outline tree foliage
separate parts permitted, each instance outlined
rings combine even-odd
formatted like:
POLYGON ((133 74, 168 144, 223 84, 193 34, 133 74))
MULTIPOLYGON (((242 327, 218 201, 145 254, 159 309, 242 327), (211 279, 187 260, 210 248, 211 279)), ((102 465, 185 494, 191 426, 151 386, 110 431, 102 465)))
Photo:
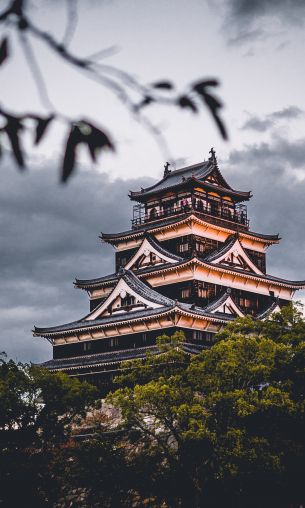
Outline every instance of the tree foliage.
POLYGON ((107 401, 120 415, 115 424, 101 414, 103 424, 85 441, 67 441, 73 416, 84 411, 94 395, 93 388, 59 375, 55 375, 3 361, 0 371, 1 430, 2 434, 1 473, 7 487, 0 495, 14 498, 13 483, 20 485, 37 506, 68 506, 59 500, 68 495, 70 505, 85 507, 147 506, 151 508, 202 507, 297 508, 304 502, 305 441, 304 432, 305 346, 305 321, 296 305, 289 305, 266 321, 257 321, 251 317, 239 318, 229 324, 217 335, 215 345, 192 357, 184 351, 184 335, 179 331, 171 337, 161 336, 158 341, 159 355, 149 355, 143 360, 123 363, 121 373, 117 380, 119 387, 107 396, 107 401), (71 500, 70 492, 80 492, 82 497, 71 500), (33 477, 37 492, 32 491, 33 477), (16 437, 22 436, 21 445, 16 437))
POLYGON ((52 479, 51 465, 54 457, 60 447, 68 441, 73 424, 82 416, 95 401, 97 394, 96 389, 87 383, 82 383, 62 373, 54 374, 35 366, 16 364, 13 360, 6 361, 4 356, 0 363, 0 501, 3 506, 42 506, 53 497, 56 491, 56 481, 52 479))
POLYGON ((284 308, 268 321, 260 322, 250 317, 239 318, 229 325, 220 333, 216 344, 190 360, 185 370, 165 376, 148 360, 147 367, 155 370, 156 377, 142 384, 120 389, 109 396, 109 400, 122 411, 123 424, 138 431, 139 444, 154 457, 159 454, 160 475, 166 467, 175 478, 175 490, 171 494, 175 504, 185 506, 218 506, 225 502, 227 506, 281 506, 304 501, 303 483, 305 466, 304 453, 304 422, 305 323, 299 310, 292 305, 284 308))

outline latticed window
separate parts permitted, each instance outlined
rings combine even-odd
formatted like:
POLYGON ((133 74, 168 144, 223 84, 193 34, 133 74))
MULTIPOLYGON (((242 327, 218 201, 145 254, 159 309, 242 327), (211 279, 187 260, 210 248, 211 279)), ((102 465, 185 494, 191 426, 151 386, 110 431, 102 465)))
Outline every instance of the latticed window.
POLYGON ((196 340, 202 340, 203 338, 203 333, 205 333, 199 330, 194 330, 193 333, 193 339, 196 340))
POLYGON ((211 299, 215 298, 216 294, 216 285, 205 282, 198 281, 196 285, 196 289, 197 297, 200 298, 207 299, 211 299))
POLYGON ((124 307, 130 306, 134 304, 135 302, 135 297, 127 294, 126 297, 122 298, 121 301, 121 306, 124 307))
POLYGON ((197 237, 195 237, 195 245, 196 251, 200 253, 213 251, 214 250, 218 248, 219 242, 215 240, 207 238, 197 237))
POLYGON ((110 341, 110 347, 115 347, 119 345, 119 340, 116 336, 115 338, 111 338, 110 341))
POLYGON ((191 289, 190 287, 186 287, 181 290, 181 296, 183 299, 188 298, 191 296, 191 289))
POLYGON ((249 298, 241 297, 240 300, 240 306, 245 308, 248 309, 252 309, 256 308, 256 299, 255 301, 249 298))
POLYGON ((205 341, 208 343, 212 343, 213 341, 213 334, 208 332, 207 332, 205 337, 205 341))
POLYGON ((189 248, 189 244, 187 243, 183 244, 179 244, 178 247, 178 252, 181 253, 188 252, 189 248))
POLYGON ((191 237, 190 235, 186 235, 188 236, 181 237, 177 246, 177 251, 180 253, 184 253, 189 251, 191 243, 191 237))
POLYGON ((200 298, 207 298, 207 288, 205 287, 203 282, 199 282, 197 288, 197 296, 200 298))

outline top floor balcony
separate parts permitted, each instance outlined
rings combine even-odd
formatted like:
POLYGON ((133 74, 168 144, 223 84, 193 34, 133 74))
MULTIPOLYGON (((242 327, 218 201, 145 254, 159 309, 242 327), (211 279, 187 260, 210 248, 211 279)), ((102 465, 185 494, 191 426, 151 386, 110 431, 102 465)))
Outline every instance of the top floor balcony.
POLYGON ((240 203, 235 205, 229 205, 225 202, 216 202, 213 200, 207 200, 185 199, 179 202, 171 203, 164 202, 152 207, 146 207, 142 204, 138 204, 133 207, 133 213, 132 226, 135 228, 141 225, 159 221, 170 217, 188 214, 194 212, 203 218, 204 216, 214 223, 221 225, 234 225, 236 229, 244 230, 249 228, 249 221, 247 217, 247 209, 246 205, 240 203))

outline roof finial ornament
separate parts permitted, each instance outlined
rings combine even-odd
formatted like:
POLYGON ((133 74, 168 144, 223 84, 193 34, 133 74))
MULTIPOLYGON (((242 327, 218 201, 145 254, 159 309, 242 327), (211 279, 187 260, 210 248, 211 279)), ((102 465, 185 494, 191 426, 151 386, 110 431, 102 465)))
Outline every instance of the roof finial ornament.
POLYGON ((216 167, 217 165, 217 160, 216 153, 213 147, 212 146, 209 152, 210 154, 209 161, 212 162, 216 167))
POLYGON ((166 164, 164 166, 164 173, 163 178, 164 178, 170 174, 171 173, 171 169, 170 171, 169 166, 172 165, 168 162, 166 162, 166 164))
POLYGON ((120 266, 117 273, 120 277, 121 276, 125 275, 126 271, 122 265, 120 265, 120 266))

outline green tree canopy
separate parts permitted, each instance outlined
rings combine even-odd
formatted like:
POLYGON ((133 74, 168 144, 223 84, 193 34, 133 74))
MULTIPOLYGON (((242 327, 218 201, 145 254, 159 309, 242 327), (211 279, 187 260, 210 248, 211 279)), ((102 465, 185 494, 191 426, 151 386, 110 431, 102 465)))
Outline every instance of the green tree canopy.
POLYGON ((135 381, 137 375, 141 384, 119 389, 108 397, 109 401, 121 410, 124 425, 138 432, 138 450, 144 450, 153 457, 159 456, 159 471, 161 476, 166 469, 175 479, 175 487, 166 500, 170 506, 218 506, 225 502, 227 506, 286 506, 290 503, 303 501, 303 490, 305 463, 304 456, 304 415, 305 325, 301 312, 296 306, 290 305, 268 320, 261 322, 248 317, 236 319, 218 334, 215 345, 192 358, 184 368, 178 367, 175 373, 175 360, 169 355, 179 355, 178 364, 185 355, 177 345, 163 357, 148 358, 128 374, 135 381), (149 372, 145 379, 142 372, 149 372), (167 371, 164 366, 167 359, 167 371))
POLYGON ((0 363, 0 501, 3 506, 24 506, 38 507, 48 504, 52 505, 51 501, 56 491, 56 481, 52 472, 52 460, 57 449, 69 439, 72 425, 76 419, 84 415, 97 396, 96 389, 87 383, 83 383, 62 373, 55 374, 35 366, 20 364, 11 360, 7 361, 3 354, 0 363))

